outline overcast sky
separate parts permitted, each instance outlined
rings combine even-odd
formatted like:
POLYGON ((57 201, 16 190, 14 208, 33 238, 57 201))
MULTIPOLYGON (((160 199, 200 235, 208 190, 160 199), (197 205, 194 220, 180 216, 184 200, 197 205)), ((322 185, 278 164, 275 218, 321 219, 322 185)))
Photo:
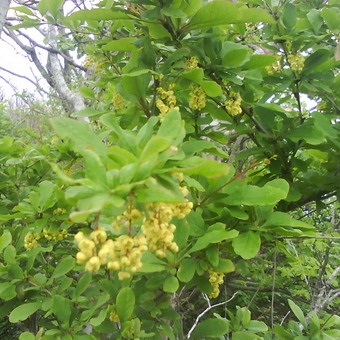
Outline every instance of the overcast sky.
MULTIPOLYGON (((39 74, 35 69, 35 67, 33 63, 29 61, 28 57, 24 53, 23 51, 7 38, 3 32, 0 42, 0 91, 4 93, 5 95, 10 97, 15 93, 21 92, 25 90, 32 92, 36 90, 35 86, 27 80, 23 78, 18 77, 2 70, 1 67, 15 73, 26 77, 34 80, 34 73, 41 78, 39 74), (12 84, 16 88, 14 89, 8 83, 12 84)), ((41 80, 42 84, 44 83, 44 80, 41 80)))

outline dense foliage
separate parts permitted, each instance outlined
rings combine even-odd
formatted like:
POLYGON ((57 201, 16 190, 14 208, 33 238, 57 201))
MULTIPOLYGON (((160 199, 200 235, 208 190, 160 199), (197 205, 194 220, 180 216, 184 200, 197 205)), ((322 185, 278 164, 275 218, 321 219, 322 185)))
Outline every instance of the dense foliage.
POLYGON ((40 26, 42 17, 48 24, 65 26, 65 35, 58 37, 60 46, 83 55, 87 76, 79 90, 87 101, 89 108, 73 113, 72 117, 59 116, 52 118, 41 134, 17 138, 8 120, 1 120, 0 133, 0 319, 4 325, 3 337, 19 336, 23 339, 202 339, 339 339, 339 318, 335 314, 339 289, 337 285, 339 240, 336 196, 339 189, 339 54, 339 1, 215 1, 101 1, 95 9, 77 11, 65 18, 60 11, 63 1, 40 1, 36 13, 24 6, 15 8, 23 20, 21 27, 40 26))

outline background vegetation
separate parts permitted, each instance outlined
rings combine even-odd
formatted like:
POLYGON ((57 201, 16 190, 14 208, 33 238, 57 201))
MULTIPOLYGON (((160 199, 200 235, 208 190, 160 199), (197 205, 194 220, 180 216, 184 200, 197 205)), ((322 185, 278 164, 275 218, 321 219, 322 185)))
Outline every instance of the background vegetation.
POLYGON ((339 188, 339 33, 339 1, 270 0, 236 1, 103 1, 90 6, 83 1, 31 1, 14 7, 15 17, 9 16, 3 32, 28 53, 52 89, 37 87, 38 91, 49 93, 42 99, 23 93, 16 103, 3 99, 0 105, 0 309, 1 337, 5 339, 207 339, 336 339, 340 338, 338 317, 339 227, 337 195, 339 188), (28 37, 31 29, 46 35, 43 44, 28 37), (45 66, 34 56, 40 47, 47 55, 45 66))

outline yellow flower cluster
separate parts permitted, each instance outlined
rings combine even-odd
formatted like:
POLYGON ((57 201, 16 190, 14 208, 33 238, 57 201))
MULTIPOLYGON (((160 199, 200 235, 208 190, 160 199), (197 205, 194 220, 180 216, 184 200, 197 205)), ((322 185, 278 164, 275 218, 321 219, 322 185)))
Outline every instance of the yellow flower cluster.
POLYGON ((317 110, 320 110, 321 111, 327 108, 327 103, 323 101, 321 101, 317 103, 317 110))
POLYGON ((118 315, 116 311, 114 310, 113 309, 110 313, 109 318, 112 322, 116 322, 116 323, 120 322, 120 320, 118 315))
POLYGON ((55 208, 57 209, 53 210, 53 215, 61 215, 66 213, 66 210, 62 208, 55 208))
POLYGON ((135 222, 140 219, 144 217, 144 214, 139 210, 130 205, 129 208, 116 218, 112 224, 112 226, 115 231, 120 231, 122 226, 125 227, 131 227, 133 222, 135 222))
POLYGON ((196 86, 191 84, 190 87, 190 92, 189 97, 190 95, 189 102, 189 106, 190 108, 195 110, 199 110, 203 109, 206 105, 206 95, 202 87, 200 86, 196 86))
POLYGON ((299 54, 289 54, 287 58, 290 65, 291 70, 294 71, 299 72, 303 70, 304 66, 305 57, 303 55, 299 54))
POLYGON ((40 238, 40 234, 35 232, 28 232, 25 237, 24 240, 24 245, 25 249, 30 250, 37 247, 38 245, 38 241, 40 238))
POLYGON ((210 294, 209 295, 210 298, 217 298, 220 292, 219 286, 222 284, 223 284, 224 278, 224 274, 220 272, 217 272, 213 270, 208 270, 209 274, 209 281, 212 287, 212 290, 210 294))
POLYGON ((87 69, 93 69, 94 72, 99 72, 103 69, 104 63, 99 61, 93 56, 86 56, 84 61, 83 66, 87 69))
MULTIPOLYGON (((141 259, 145 251, 149 250, 155 253, 159 257, 166 257, 166 251, 177 252, 178 248, 177 244, 173 241, 176 226, 170 222, 175 217, 182 219, 189 214, 193 207, 193 203, 187 200, 181 203, 150 203, 145 206, 145 211, 141 211, 135 208, 131 202, 129 208, 116 218, 112 225, 114 231, 125 233, 113 239, 109 239, 105 230, 100 228, 92 232, 89 236, 85 236, 83 232, 78 232, 74 237, 80 251, 76 254, 77 264, 85 264, 85 270, 90 271, 98 271, 101 266, 106 266, 108 270, 118 271, 118 278, 122 280, 130 278, 132 274, 140 269, 142 265, 141 259), (131 236, 132 232, 135 236, 131 236)), ((184 196, 188 196, 188 189, 184 186, 178 186, 184 196)), ((175 174, 180 183, 183 179, 183 174, 175 174)))
POLYGON ((148 249, 146 239, 144 235, 138 235, 134 237, 126 235, 120 235, 117 239, 113 240, 108 240, 102 247, 98 254, 102 264, 107 264, 107 268, 110 270, 114 270, 118 271, 118 278, 121 280, 126 279, 131 277, 131 273, 135 272, 142 267, 141 259, 145 251, 148 249))
MULTIPOLYGON (((193 203, 189 201, 181 203, 153 203, 148 206, 148 216, 143 220, 142 231, 146 238, 149 249, 154 252, 159 257, 166 257, 166 250, 176 253, 178 250, 177 244, 173 241, 176 228, 174 224, 170 223, 173 217, 176 217, 182 219, 189 214, 193 207, 193 203)), ((180 189, 185 197, 188 193, 186 186, 180 186, 180 189)))
POLYGON ((280 72, 282 68, 281 67, 280 61, 278 60, 276 61, 272 64, 265 67, 266 70, 269 75, 273 75, 275 73, 280 72))
POLYGON ((116 110, 120 110, 124 108, 125 106, 125 99, 119 93, 115 93, 112 98, 112 103, 116 110))
POLYGON ((55 232, 48 229, 49 228, 44 228, 42 233, 43 237, 47 239, 48 240, 62 240, 66 238, 68 234, 66 229, 59 230, 55 232))
POLYGON ((198 67, 198 61, 197 57, 193 56, 186 60, 186 64, 188 69, 194 69, 198 67))
POLYGON ((225 107, 228 113, 233 116, 242 113, 241 103, 241 99, 240 94, 232 91, 229 94, 229 98, 226 102, 225 100, 225 107))
POLYGON ((102 265, 106 265, 108 269, 118 271, 118 278, 122 280, 130 277, 132 273, 138 270, 142 266, 141 259, 143 254, 147 249, 145 235, 139 235, 133 238, 133 237, 126 235, 122 235, 114 240, 110 239, 107 239, 107 232, 103 229, 99 229, 92 232, 88 238, 81 232, 79 232, 74 236, 80 250, 76 256, 78 264, 85 264, 85 270, 92 272, 99 270, 102 265))
POLYGON ((164 88, 160 87, 157 88, 157 91, 159 98, 156 99, 156 107, 159 109, 160 113, 159 117, 161 121, 169 111, 173 109, 177 109, 178 111, 178 107, 176 105, 176 97, 173 90, 175 85, 176 84, 170 84, 167 91, 164 88))

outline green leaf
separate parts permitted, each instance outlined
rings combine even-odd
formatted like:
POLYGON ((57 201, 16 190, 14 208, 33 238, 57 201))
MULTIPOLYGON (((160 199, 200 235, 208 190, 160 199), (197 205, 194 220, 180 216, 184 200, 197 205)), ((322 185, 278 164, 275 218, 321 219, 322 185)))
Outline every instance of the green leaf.
POLYGON ((142 266, 138 271, 138 272, 145 273, 150 273, 159 272, 163 271, 167 269, 167 264, 159 259, 153 254, 148 251, 143 254, 142 261, 142 266))
MULTIPOLYGON (((88 21, 92 20, 97 21, 105 20, 126 19, 132 19, 125 13, 118 11, 114 11, 107 9, 93 9, 89 10, 81 10, 73 13, 66 18, 68 21, 75 20, 88 21)), ((46 0, 44 1, 51 2, 50 0, 46 0)))
POLYGON ((116 300, 116 307, 117 313, 121 322, 123 322, 130 319, 133 313, 135 306, 135 296, 133 291, 130 287, 126 287, 122 289, 121 289, 118 294, 116 300))
POLYGON ((77 283, 74 293, 75 298, 76 297, 79 297, 88 287, 90 284, 92 280, 92 274, 88 272, 85 272, 81 277, 77 283))
POLYGON ((233 332, 232 335, 231 340, 254 340, 254 334, 252 334, 242 331, 235 331, 237 332, 233 332))
POLYGON ((297 10, 296 6, 288 2, 284 8, 283 13, 282 20, 285 26, 288 30, 289 31, 295 26, 297 19, 297 10))
POLYGON ((91 117, 98 116, 104 113, 93 108, 89 107, 79 111, 74 112, 71 116, 74 117, 91 117))
POLYGON ((222 95, 223 92, 221 86, 214 81, 203 80, 200 84, 208 96, 212 97, 216 97, 222 95))
POLYGON ((170 189, 163 186, 155 180, 149 183, 143 188, 139 189, 136 193, 138 202, 145 203, 159 202, 176 203, 183 201, 183 195, 179 190, 175 191, 170 189))
POLYGON ((60 262, 56 267, 53 273, 51 278, 56 278, 64 275, 71 271, 74 268, 75 264, 75 260, 73 257, 69 256, 64 258, 60 261, 60 262))
POLYGON ((60 295, 53 295, 52 300, 52 305, 51 310, 55 315, 59 321, 68 325, 71 314, 71 304, 70 300, 69 300, 64 297, 60 295))
POLYGON ((98 154, 94 152, 91 148, 88 148, 83 150, 83 154, 85 162, 86 167, 86 171, 85 173, 87 178, 103 187, 104 188, 107 186, 106 169, 101 159, 98 154))
POLYGON ((187 71, 182 74, 183 77, 192 81, 199 84, 203 81, 204 76, 204 72, 202 68, 197 67, 197 68, 192 69, 187 71))
POLYGON ((17 323, 25 320, 34 313, 41 307, 41 303, 39 302, 29 302, 31 303, 27 303, 20 305, 13 310, 9 315, 9 321, 12 323, 17 323))
POLYGON ((99 313, 98 316, 94 317, 90 319, 90 324, 95 327, 96 327, 102 324, 106 318, 108 312, 107 307, 106 309, 102 309, 99 313))
POLYGON ((210 318, 198 323, 192 334, 192 339, 204 339, 205 337, 210 338, 217 338, 222 337, 227 333, 229 332, 229 324, 228 320, 220 318, 210 318))
POLYGON ((222 62, 223 66, 232 68, 233 67, 237 67, 241 66, 246 63, 249 59, 250 57, 251 49, 246 46, 241 45, 236 43, 227 41, 223 45, 221 53, 222 57, 222 62))
POLYGON ((323 8, 321 12, 321 15, 325 21, 330 30, 335 31, 333 32, 338 33, 340 30, 340 23, 339 21, 340 9, 335 7, 330 7, 332 8, 323 8))
MULTIPOLYGON (((95 100, 95 93, 93 89, 87 86, 82 86, 78 88, 80 93, 83 97, 95 100)), ((80 112, 83 114, 82 117, 89 117, 92 115, 98 114, 98 111, 92 108, 86 108, 84 109, 79 111, 75 113, 78 117, 80 112), (86 113, 87 112, 89 113, 86 113)), ((73 113, 72 116, 74 115, 73 113)))
POLYGON ((55 18, 58 16, 60 9, 62 6, 64 2, 64 0, 56 0, 52 1, 48 0, 40 0, 37 7, 41 15, 46 15, 46 13, 50 13, 55 18))
POLYGON ((105 157, 107 153, 106 146, 102 142, 100 138, 92 131, 88 123, 67 118, 63 117, 57 117, 50 120, 53 127, 61 138, 66 140, 70 140, 72 146, 75 152, 82 154, 84 149, 91 149, 95 152, 101 157, 105 157))
POLYGON ((9 230, 5 229, 0 237, 0 255, 4 249, 10 244, 11 244, 12 240, 12 236, 9 230))
POLYGON ((323 24, 323 20, 320 14, 320 11, 314 8, 312 10, 307 13, 307 18, 312 27, 314 31, 314 33, 318 34, 320 29, 323 24))
POLYGON ((56 190, 57 188, 56 184, 50 181, 44 181, 39 184, 37 192, 34 192, 30 194, 30 200, 37 212, 42 212, 54 206, 58 199, 56 194, 56 190))
POLYGON ((29 332, 24 332, 20 334, 19 339, 20 340, 34 340, 36 339, 35 335, 29 332))
POLYGON ((133 77, 131 76, 123 76, 121 81, 122 87, 127 96, 133 96, 138 99, 140 98, 144 98, 146 95, 146 90, 148 87, 151 79, 151 75, 148 73, 133 77))
POLYGON ((217 266, 214 266, 214 269, 219 272, 225 273, 229 273, 235 271, 235 267, 234 263, 230 260, 228 259, 220 258, 217 266))
POLYGON ((279 325, 275 325, 274 329, 273 330, 275 335, 281 340, 294 340, 295 338, 295 336, 291 334, 291 333, 286 330, 285 329, 284 327, 279 325))
MULTIPOLYGON (((128 37, 127 38, 123 38, 116 40, 114 40, 103 46, 102 49, 105 51, 114 51, 112 52, 121 51, 133 51, 137 49, 136 45, 134 45, 134 41, 135 43, 137 39, 128 37)), ((138 76, 141 74, 137 74, 134 76, 138 76)))
POLYGON ((6 301, 10 300, 17 296, 16 287, 16 285, 11 282, 1 282, 0 285, 0 299, 2 299, 6 301))
POLYGON ((315 145, 319 145, 325 142, 326 142, 325 136, 324 136, 322 132, 318 127, 313 124, 311 120, 307 120, 304 124, 298 126, 289 133, 287 135, 288 138, 295 142, 302 140, 306 141, 308 144, 315 145))
POLYGON ((315 227, 302 221, 298 220, 292 218, 289 214, 281 212, 272 212, 262 226, 265 227, 281 226, 290 227, 296 228, 304 230, 313 230, 316 228, 315 227))
POLYGON ((191 258, 187 258, 189 259, 183 259, 180 263, 177 273, 177 276, 180 281, 185 283, 190 281, 193 277, 195 273, 197 265, 197 261, 191 258))
POLYGON ((295 304, 292 300, 288 299, 288 303, 292 311, 299 321, 303 325, 306 330, 308 326, 306 319, 300 307, 295 304))
POLYGON ((227 176, 232 177, 235 171, 232 165, 224 163, 219 162, 209 158, 203 158, 194 156, 185 160, 180 163, 181 168, 175 169, 179 172, 190 175, 199 175, 204 176, 208 178, 214 178, 223 176, 227 176))
POLYGON ((250 320, 245 326, 244 324, 244 328, 251 332, 257 333, 258 332, 264 332, 268 331, 268 327, 264 322, 255 320, 250 320))
POLYGON ((164 280, 163 284, 163 288, 164 292, 170 293, 174 293, 178 290, 179 286, 179 284, 178 279, 174 276, 169 276, 164 280))
POLYGON ((35 15, 33 11, 26 6, 13 6, 15 7, 11 7, 11 9, 17 12, 20 12, 34 17, 35 15))
POLYGON ((232 239, 238 236, 238 231, 236 230, 213 230, 209 232, 198 238, 196 242, 192 248, 188 251, 188 254, 207 248, 207 246, 211 244, 212 243, 218 243, 225 240, 230 239, 232 239))
POLYGON ((158 154, 166 150, 170 147, 170 143, 168 139, 164 137, 157 136, 153 136, 146 145, 142 151, 141 156, 140 154, 139 162, 145 162, 149 160, 153 160, 154 158, 158 156, 158 154))
POLYGON ((4 251, 4 255, 3 257, 5 261, 7 264, 11 264, 16 263, 16 249, 13 245, 9 245, 4 251))
POLYGON ((183 140, 185 136, 184 123, 181 118, 180 112, 177 110, 170 110, 165 116, 157 133, 157 136, 165 138, 169 140, 172 146, 178 146, 183 140))
POLYGON ((205 253, 208 260, 213 267, 214 267, 218 266, 219 262, 219 250, 215 245, 211 245, 206 249, 205 253))
POLYGON ((192 18, 189 23, 184 29, 187 30, 197 29, 201 29, 213 27, 219 25, 225 25, 234 23, 249 22, 272 22, 273 20, 271 16, 266 11, 262 9, 242 7, 235 3, 218 1, 214 1, 207 4, 201 7, 192 18))
POLYGON ((255 257, 259 251, 260 249, 261 243, 261 239, 258 233, 256 233, 252 231, 249 231, 242 233, 237 237, 232 240, 232 245, 234 250, 236 254, 240 255, 243 259, 250 259, 255 257))
POLYGON ((225 204, 234 205, 244 205, 255 206, 272 205, 277 203, 281 200, 286 198, 288 194, 289 190, 289 186, 286 180, 280 179, 275 179, 275 180, 268 182, 262 187, 260 187, 249 185, 243 182, 234 182, 227 186, 223 191, 230 195, 224 200, 225 204))
POLYGON ((277 56, 276 55, 266 54, 253 54, 255 55, 251 55, 250 59, 243 65, 243 68, 248 69, 264 68, 264 67, 272 64, 277 60, 277 56))

